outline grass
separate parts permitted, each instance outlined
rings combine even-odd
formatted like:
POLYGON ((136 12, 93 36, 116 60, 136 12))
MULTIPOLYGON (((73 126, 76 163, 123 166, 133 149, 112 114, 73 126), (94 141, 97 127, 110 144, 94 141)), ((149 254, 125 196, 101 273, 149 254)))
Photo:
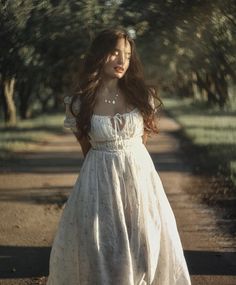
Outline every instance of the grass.
POLYGON ((63 114, 44 114, 36 118, 20 121, 19 120, 16 127, 4 127, 3 123, 0 124, 0 158, 6 158, 14 156, 15 151, 16 152, 30 150, 35 148, 40 143, 50 138, 54 134, 63 132, 63 126, 62 128, 64 116, 63 114))
POLYGON ((165 110, 182 125, 184 134, 199 150, 199 155, 204 155, 203 164, 200 166, 204 169, 209 169, 213 172, 219 174, 223 174, 226 180, 228 179, 233 181, 233 182, 236 187, 236 100, 232 100, 225 110, 220 110, 217 108, 208 108, 204 102, 193 102, 193 100, 189 98, 170 97, 165 95, 162 98, 165 106, 165 110))
MULTIPOLYGON (((199 150, 199 155, 203 158, 202 169, 208 171, 209 169, 215 173, 223 173, 226 179, 231 179, 236 186, 236 100, 229 105, 230 107, 223 111, 216 108, 209 109, 203 102, 193 102, 192 99, 172 97, 164 95, 162 97, 166 111, 180 123, 183 127, 184 133, 199 150)), ((5 128, 3 124, 0 124, 0 158, 4 158, 11 157, 16 152, 34 149, 40 143, 50 138, 54 134, 63 132, 63 126, 64 113, 60 114, 45 114, 35 118, 18 122, 17 127, 11 128, 5 128)))

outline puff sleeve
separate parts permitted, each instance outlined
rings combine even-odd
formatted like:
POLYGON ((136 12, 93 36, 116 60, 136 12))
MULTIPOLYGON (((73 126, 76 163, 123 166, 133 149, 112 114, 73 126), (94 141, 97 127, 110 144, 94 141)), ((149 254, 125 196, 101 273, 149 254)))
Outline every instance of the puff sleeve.
MULTIPOLYGON (((65 128, 68 128, 72 130, 73 132, 77 132, 78 130, 76 127, 76 119, 74 115, 72 113, 70 109, 70 105, 72 100, 72 97, 68 96, 67 95, 64 99, 65 107, 65 117, 64 122, 63 124, 65 128)), ((73 103, 72 109, 75 114, 78 114, 80 110, 80 101, 78 97, 73 103)))

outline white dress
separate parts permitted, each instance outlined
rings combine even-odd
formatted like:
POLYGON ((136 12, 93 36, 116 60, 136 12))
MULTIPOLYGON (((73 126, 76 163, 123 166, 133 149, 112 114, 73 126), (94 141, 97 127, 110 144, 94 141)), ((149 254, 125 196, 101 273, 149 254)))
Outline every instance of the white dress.
MULTIPOLYGON (((146 148, 142 142, 143 128, 143 119, 138 109, 136 108, 128 113, 111 116, 93 115, 91 121, 91 129, 89 134, 92 146, 85 158, 79 175, 65 205, 51 251, 49 273, 47 285, 191 285, 190 278, 174 215, 164 191, 162 183, 146 148)), ((69 110, 70 97, 66 97, 64 101, 66 105, 66 116, 64 126, 75 130, 75 119, 69 110)), ((78 100, 73 110, 79 111, 78 100)))

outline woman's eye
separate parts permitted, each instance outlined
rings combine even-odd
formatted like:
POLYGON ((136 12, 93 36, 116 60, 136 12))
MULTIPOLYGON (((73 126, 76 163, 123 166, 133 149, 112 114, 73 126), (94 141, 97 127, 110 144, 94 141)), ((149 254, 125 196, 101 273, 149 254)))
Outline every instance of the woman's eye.
MULTIPOLYGON (((119 56, 119 51, 114 51, 110 54, 114 56, 119 56)), ((128 54, 126 57, 127 60, 130 60, 131 58, 130 54, 129 56, 128 54)))
POLYGON ((111 54, 114 55, 118 55, 118 51, 115 51, 111 54))

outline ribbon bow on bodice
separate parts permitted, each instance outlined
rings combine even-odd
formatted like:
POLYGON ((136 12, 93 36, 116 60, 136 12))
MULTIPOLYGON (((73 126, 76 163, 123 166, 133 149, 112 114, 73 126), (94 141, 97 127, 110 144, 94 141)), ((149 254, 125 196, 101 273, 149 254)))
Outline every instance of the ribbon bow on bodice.
POLYGON ((123 142, 122 138, 120 139, 119 140, 119 135, 118 133, 123 130, 126 122, 124 116, 122 114, 118 113, 117 113, 112 117, 110 118, 112 126, 115 131, 115 142, 117 147, 122 146, 122 142, 123 142))

